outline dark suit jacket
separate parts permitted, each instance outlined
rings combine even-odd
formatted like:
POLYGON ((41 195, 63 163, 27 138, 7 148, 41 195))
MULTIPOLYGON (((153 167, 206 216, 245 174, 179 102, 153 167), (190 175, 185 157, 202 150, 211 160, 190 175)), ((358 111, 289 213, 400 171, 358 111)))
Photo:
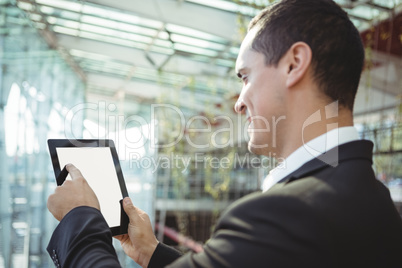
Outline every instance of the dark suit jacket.
MULTIPOLYGON (((205 246, 203 253, 189 253, 179 258, 179 254, 160 244, 151 259, 149 267, 162 267, 170 263, 170 267, 310 267, 402 267, 402 222, 390 197, 389 192, 375 177, 372 168, 372 143, 368 141, 356 141, 342 145, 326 153, 325 163, 318 159, 313 159, 285 178, 265 193, 257 193, 249 195, 232 204, 222 215, 211 238, 205 246), (331 163, 336 167, 326 164, 331 163)), ((61 247, 59 254, 65 260, 66 248, 61 247)), ((93 233, 88 226, 87 234, 93 233)), ((69 221, 79 221, 78 217, 69 221)), ((115 256, 110 253, 110 258, 115 256)))

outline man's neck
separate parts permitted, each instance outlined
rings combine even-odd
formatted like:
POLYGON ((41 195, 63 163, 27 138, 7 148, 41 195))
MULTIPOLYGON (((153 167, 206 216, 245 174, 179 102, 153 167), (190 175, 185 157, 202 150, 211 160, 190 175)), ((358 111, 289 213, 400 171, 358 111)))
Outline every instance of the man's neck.
POLYGON ((293 116, 289 115, 286 126, 283 133, 279 133, 280 137, 280 146, 276 147, 279 149, 275 154, 279 157, 287 158, 292 153, 304 144, 334 129, 349 126, 353 126, 353 117, 352 112, 348 109, 340 108, 331 112, 327 109, 318 109, 314 112, 307 113, 303 115, 299 113, 293 116))

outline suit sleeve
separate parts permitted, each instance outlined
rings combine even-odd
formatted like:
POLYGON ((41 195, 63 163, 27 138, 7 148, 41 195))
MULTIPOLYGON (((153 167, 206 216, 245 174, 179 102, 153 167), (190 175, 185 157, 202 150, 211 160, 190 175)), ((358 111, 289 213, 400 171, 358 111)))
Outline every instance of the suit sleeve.
POLYGON ((148 268, 159 268, 164 267, 177 259, 182 256, 182 253, 178 251, 173 248, 166 245, 162 243, 159 243, 152 256, 148 265, 148 268))
POLYGON ((296 263, 301 267, 323 267, 328 254, 322 250, 320 229, 314 222, 321 221, 305 205, 297 200, 289 198, 272 197, 265 200, 258 198, 251 197, 236 204, 223 214, 212 237, 206 244, 202 253, 188 253, 168 266, 169 268, 180 267, 294 267, 296 263))
POLYGON ((106 222, 100 211, 94 208, 84 206, 73 209, 64 217, 55 230, 48 245, 47 250, 56 266, 57 267, 121 267, 118 260, 115 250, 112 244, 112 235, 106 222))

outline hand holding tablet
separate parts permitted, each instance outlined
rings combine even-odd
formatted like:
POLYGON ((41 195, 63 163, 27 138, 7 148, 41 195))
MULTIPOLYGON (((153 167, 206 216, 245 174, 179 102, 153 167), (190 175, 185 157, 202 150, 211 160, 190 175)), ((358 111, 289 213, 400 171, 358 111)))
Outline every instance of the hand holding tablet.
MULTIPOLYGON (((66 183, 68 187, 61 187, 57 189, 55 193, 60 192, 60 196, 65 196, 66 201, 72 204, 62 204, 58 199, 56 203, 58 207, 68 206, 75 203, 67 197, 63 191, 67 191, 79 200, 84 192, 89 196, 92 194, 84 187, 86 183, 96 196, 99 201, 100 210, 109 226, 113 235, 117 235, 127 233, 128 222, 128 218, 122 207, 121 200, 128 195, 120 165, 113 141, 109 140, 74 140, 61 139, 57 140, 48 140, 49 149, 58 186, 66 183), (81 180, 85 182, 81 186, 84 190, 80 190, 77 186, 81 180), (69 163, 74 164, 66 169, 62 168, 69 163), (67 176, 67 180, 73 179, 73 182, 65 181, 64 180, 67 176), (71 176, 67 173, 71 171, 71 176)), ((53 200, 50 196, 48 205, 53 200)), ((60 215, 55 216, 57 219, 60 215)))

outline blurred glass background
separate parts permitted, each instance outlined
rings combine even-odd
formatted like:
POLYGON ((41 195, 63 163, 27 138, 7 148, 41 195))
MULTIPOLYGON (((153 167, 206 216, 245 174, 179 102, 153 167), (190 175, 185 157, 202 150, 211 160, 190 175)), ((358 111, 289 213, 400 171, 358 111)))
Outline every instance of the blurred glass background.
MULTIPOLYGON (((276 163, 272 158, 256 156, 248 153, 246 139, 241 134, 244 130, 244 119, 234 114, 233 107, 241 88, 234 73, 234 65, 248 21, 263 7, 276 1, 262 0, 154 0, 150 1, 132 0, 65 1, 61 0, 0 0, 0 267, 54 267, 45 249, 57 222, 46 208, 47 196, 53 192, 56 185, 46 142, 48 138, 111 138, 116 143, 129 194, 137 205, 150 215, 158 239, 183 250, 199 250, 190 241, 200 245, 207 241, 219 214, 233 201, 260 188, 261 181, 276 163), (217 134, 210 136, 204 133, 209 127, 217 134)), ((355 105, 355 122, 361 137, 372 140, 375 145, 374 169, 379 180, 389 187, 393 198, 401 214, 402 189, 402 0, 338 0, 359 30, 366 48, 366 64, 355 105)), ((114 242, 122 267, 138 267, 122 253, 119 244, 114 242)))

